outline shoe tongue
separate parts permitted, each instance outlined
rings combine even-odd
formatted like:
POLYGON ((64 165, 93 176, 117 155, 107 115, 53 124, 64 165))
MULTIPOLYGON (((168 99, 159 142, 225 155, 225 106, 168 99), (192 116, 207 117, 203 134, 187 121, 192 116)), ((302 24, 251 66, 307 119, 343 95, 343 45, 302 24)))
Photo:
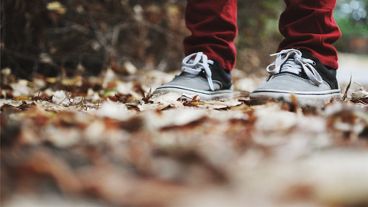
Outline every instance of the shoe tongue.
POLYGON ((292 57, 285 61, 285 62, 281 67, 280 72, 287 72, 296 74, 300 74, 303 70, 302 71, 302 66, 296 62, 294 58, 292 57))
MULTIPOLYGON (((201 65, 197 64, 191 67, 194 69, 200 69, 203 67, 201 65)), ((194 60, 190 60, 189 59, 188 64, 193 64, 194 62, 194 60)))
POLYGON ((188 61, 189 64, 193 64, 194 62, 194 60, 192 59, 188 61))
POLYGON ((280 73, 292 73, 298 75, 300 77, 305 78, 303 79, 308 79, 308 78, 302 67, 299 63, 297 63, 293 57, 292 57, 288 59, 281 67, 280 73))

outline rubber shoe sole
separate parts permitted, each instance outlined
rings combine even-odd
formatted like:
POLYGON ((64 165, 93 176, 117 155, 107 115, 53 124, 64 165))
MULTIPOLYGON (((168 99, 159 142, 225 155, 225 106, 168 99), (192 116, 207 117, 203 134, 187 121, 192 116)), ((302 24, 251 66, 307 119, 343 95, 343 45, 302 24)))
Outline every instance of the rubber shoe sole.
POLYGON ((154 95, 158 95, 172 92, 173 93, 177 93, 191 98, 195 96, 199 96, 201 100, 212 100, 227 99, 231 99, 233 96, 233 91, 231 90, 227 90, 207 91, 194 89, 185 87, 177 86, 161 86, 155 90, 154 95))
POLYGON ((296 99, 299 105, 304 106, 323 106, 328 103, 334 100, 341 100, 341 93, 339 89, 335 89, 337 90, 306 92, 297 92, 277 90, 264 90, 254 91, 250 96, 251 100, 259 103, 263 103, 269 100, 283 101, 291 103, 296 99))

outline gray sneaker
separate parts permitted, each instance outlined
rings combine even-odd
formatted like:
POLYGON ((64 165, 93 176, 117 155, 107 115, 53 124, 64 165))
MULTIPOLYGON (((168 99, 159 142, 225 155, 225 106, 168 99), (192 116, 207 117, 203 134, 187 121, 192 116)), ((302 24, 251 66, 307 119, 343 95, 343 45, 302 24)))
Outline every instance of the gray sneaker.
POLYGON ((250 94, 252 100, 261 101, 272 99, 277 100, 283 100, 288 102, 292 102, 294 97, 297 99, 300 105, 320 106, 334 99, 340 99, 341 96, 336 77, 336 70, 332 70, 320 63, 318 59, 313 57, 309 52, 295 49, 287 49, 273 55, 276 56, 276 60, 266 68, 270 76, 266 82, 250 94))
POLYGON ((159 95, 171 92, 173 92, 190 97, 199 96, 203 100, 219 99, 230 98, 232 97, 231 82, 231 77, 230 73, 221 68, 215 61, 209 60, 207 56, 201 52, 197 52, 199 53, 194 53, 184 58, 182 64, 182 72, 178 75, 170 82, 163 85, 157 88, 154 93, 159 95))

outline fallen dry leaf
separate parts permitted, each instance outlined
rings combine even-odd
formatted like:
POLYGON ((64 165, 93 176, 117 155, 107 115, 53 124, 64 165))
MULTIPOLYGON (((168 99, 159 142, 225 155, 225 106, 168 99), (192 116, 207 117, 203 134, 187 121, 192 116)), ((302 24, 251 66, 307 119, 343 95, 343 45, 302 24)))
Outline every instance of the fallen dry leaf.
POLYGON ((71 206, 80 204, 90 206, 161 206, 306 206, 326 207, 333 206, 366 206, 368 194, 366 175, 368 164, 366 160, 368 147, 367 131, 368 121, 364 90, 353 91, 350 101, 330 103, 322 107, 302 108, 295 103, 291 104, 270 102, 263 105, 253 105, 248 96, 258 80, 251 78, 243 78, 235 73, 235 85, 237 96, 229 100, 204 101, 196 97, 187 97, 177 93, 155 94, 150 90, 171 79, 173 75, 155 71, 136 71, 127 63, 126 73, 136 73, 136 78, 120 77, 116 68, 107 70, 101 77, 78 77, 62 79, 38 77, 30 81, 18 80, 8 73, 5 78, 7 86, 0 90, 0 103, 1 149, 0 154, 1 201, 6 206, 52 205, 71 206))

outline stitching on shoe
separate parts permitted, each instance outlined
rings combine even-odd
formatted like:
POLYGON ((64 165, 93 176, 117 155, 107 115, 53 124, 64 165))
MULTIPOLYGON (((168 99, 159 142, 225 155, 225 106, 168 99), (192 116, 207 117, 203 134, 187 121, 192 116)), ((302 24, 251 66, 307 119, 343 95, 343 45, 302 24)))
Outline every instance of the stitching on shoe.
POLYGON ((215 83, 216 83, 220 85, 220 89, 218 90, 220 90, 224 87, 221 81, 215 80, 212 81, 215 83))
POLYGON ((305 95, 314 95, 312 96, 320 95, 324 95, 341 94, 341 91, 336 89, 333 89, 329 91, 320 91, 320 93, 316 92, 307 93, 305 92, 291 91, 275 90, 271 90, 264 89, 260 90, 257 90, 253 92, 253 94, 262 93, 267 93, 284 94, 288 94, 305 95))
POLYGON ((208 91, 201 90, 188 88, 177 86, 171 85, 167 85, 158 88, 155 90, 170 89, 179 89, 184 91, 188 91, 196 93, 199 93, 207 95, 226 94, 234 92, 233 91, 229 89, 225 90, 208 91))

